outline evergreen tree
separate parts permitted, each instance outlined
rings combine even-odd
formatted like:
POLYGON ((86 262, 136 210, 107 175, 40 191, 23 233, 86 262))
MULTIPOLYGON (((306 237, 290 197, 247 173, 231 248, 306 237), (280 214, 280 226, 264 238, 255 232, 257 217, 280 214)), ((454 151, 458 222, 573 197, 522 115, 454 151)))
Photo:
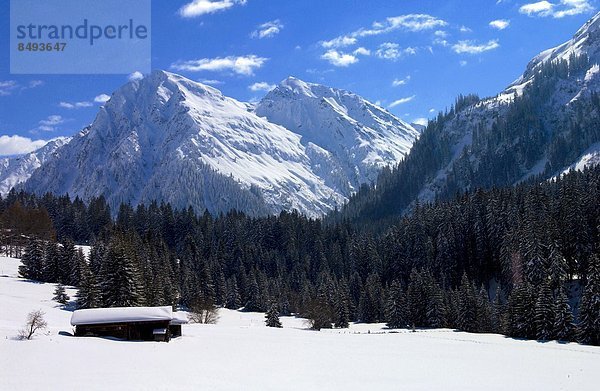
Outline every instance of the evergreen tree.
POLYGON ((22 265, 19 266, 19 274, 21 277, 37 281, 45 281, 44 264, 44 254, 42 242, 36 239, 30 239, 28 242, 21 259, 22 265))
POLYGON ((259 312, 263 310, 263 301, 259 285, 255 276, 251 276, 250 283, 248 295, 248 300, 245 305, 244 308, 245 311, 250 311, 259 312))
POLYGON ((54 297, 51 299, 59 303, 64 305, 68 303, 70 299, 70 298, 66 293, 64 285, 58 283, 54 292, 54 297))
POLYGON ((81 275, 85 272, 81 269, 90 269, 86 259, 81 248, 75 251, 72 261, 70 280, 71 285, 78 286, 81 284, 81 279, 80 281, 81 275))
POLYGON ((122 238, 115 238, 109 245, 108 250, 101 274, 102 278, 100 287, 101 291, 101 296, 104 307, 120 307, 139 306, 143 303, 141 278, 137 267, 132 257, 128 251, 122 238))
POLYGON ((104 261, 104 257, 106 253, 105 243, 101 241, 97 241, 90 249, 89 258, 89 266, 90 270, 95 276, 99 275, 104 261))
POLYGON ((279 312, 277 308, 276 304, 272 304, 269 310, 266 314, 266 326, 269 327, 281 328, 283 326, 282 325, 279 318, 279 312))
POLYGON ((334 301, 334 309, 335 313, 334 322, 336 328, 349 328, 349 308, 348 304, 349 300, 348 295, 348 288, 346 284, 342 283, 340 287, 338 287, 334 301))
POLYGON ((427 323, 427 303, 428 299, 426 290, 423 283, 423 279, 420 273, 414 269, 411 271, 406 297, 407 304, 406 305, 406 313, 409 326, 416 327, 424 327, 427 323))
POLYGON ((242 306, 241 302, 241 298, 238 287, 235 277, 231 277, 226 283, 227 287, 227 296, 225 306, 226 308, 231 309, 237 310, 242 306))
POLYGON ((44 281, 49 282, 60 282, 63 272, 60 261, 58 247, 56 243, 51 241, 47 241, 45 252, 44 273, 44 281))
POLYGON ((361 322, 370 323, 378 322, 382 319, 381 312, 381 304, 382 290, 379 278, 376 274, 371 274, 367 279, 363 292, 359 301, 358 314, 358 318, 361 322))
POLYGON ((72 240, 68 240, 58 249, 58 262, 60 269, 59 277, 58 282, 68 285, 77 285, 76 275, 78 275, 76 258, 76 249, 74 244, 72 240))
POLYGON ((385 318, 387 323, 387 327, 394 329, 407 327, 406 312, 406 299, 401 284, 397 279, 391 283, 386 302, 385 311, 385 318))
POLYGON ((575 327, 573 323, 573 317, 571 308, 569 304, 567 295, 564 288, 560 287, 554 304, 554 309, 555 317, 554 321, 553 338, 560 341, 571 341, 575 335, 575 327))
POLYGON ((506 307, 503 301, 503 293, 502 289, 498 284, 496 292, 491 308, 491 316, 492 332, 497 333, 507 333, 507 328, 505 322, 505 315, 506 307))
POLYGON ((446 324, 446 315, 447 309, 446 309, 444 297, 442 289, 436 284, 438 283, 433 283, 430 290, 430 294, 427 312, 427 322, 429 327, 438 328, 443 328, 446 324))
POLYGON ((484 333, 489 333, 494 331, 493 314, 493 307, 489 300, 489 296, 487 291, 482 284, 477 299, 477 315, 476 328, 477 332, 484 333))
POLYGON ((600 345, 600 257, 595 254, 590 258, 589 263, 587 277, 587 282, 584 288, 580 304, 579 316, 580 320, 578 327, 578 338, 581 343, 600 345))
POLYGON ((526 281, 514 288, 509 297, 507 308, 507 330, 509 336, 517 338, 536 338, 535 315, 535 296, 531 287, 526 281))
POLYGON ((473 286, 470 282, 466 274, 463 274, 458 292, 458 327, 460 330, 473 332, 478 330, 476 328, 477 314, 477 298, 473 286))
POLYGON ((101 307, 101 295, 95 276, 91 271, 85 259, 80 265, 78 269, 80 274, 78 279, 79 281, 79 289, 78 291, 76 305, 78 309, 93 308, 101 307))
POLYGON ((536 336, 538 340, 548 340, 552 338, 553 334, 555 318, 554 309, 554 300, 552 291, 550 285, 550 281, 545 281, 540 287, 535 307, 535 317, 534 319, 536 331, 536 336))

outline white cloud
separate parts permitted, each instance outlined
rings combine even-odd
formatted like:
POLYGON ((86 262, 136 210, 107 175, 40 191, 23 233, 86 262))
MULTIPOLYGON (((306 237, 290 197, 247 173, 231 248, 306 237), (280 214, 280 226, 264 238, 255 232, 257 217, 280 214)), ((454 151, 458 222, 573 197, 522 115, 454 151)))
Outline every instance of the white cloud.
POLYGON ((562 0, 561 4, 564 8, 560 10, 555 12, 553 16, 556 18, 561 18, 567 16, 572 16, 587 13, 594 11, 594 7, 590 3, 589 1, 583 0, 562 0))
POLYGON ((519 8, 519 13, 526 14, 530 16, 550 16, 555 5, 545 0, 534 3, 530 3, 524 5, 519 8))
MULTIPOLYGON (((440 45, 441 46, 446 47, 450 46, 449 42, 445 39, 439 38, 435 38, 432 43, 436 45, 440 45)), ((432 48, 430 48, 430 53, 432 50, 432 48)))
POLYGON ((60 125, 58 124, 63 124, 65 121, 63 117, 59 115, 50 115, 52 116, 48 116, 46 119, 39 121, 40 126, 41 125, 52 126, 60 125))
POLYGON ((410 14, 393 17, 388 17, 385 22, 375 22, 370 29, 360 29, 355 34, 360 37, 383 34, 398 30, 404 30, 414 32, 429 30, 441 27, 445 27, 449 24, 441 19, 425 14, 410 14))
POLYGON ((223 82, 219 80, 211 79, 202 79, 198 81, 202 82, 201 83, 209 85, 218 85, 223 84, 223 82))
POLYGON ((171 67, 173 70, 195 72, 206 71, 231 71, 238 74, 248 76, 253 74, 255 70, 261 68, 268 59, 254 55, 250 55, 246 56, 234 56, 211 58, 207 58, 196 60, 185 61, 172 64, 171 67))
POLYGON ((496 49, 500 46, 497 40, 493 40, 482 44, 477 44, 472 41, 460 41, 456 44, 451 47, 455 53, 462 54, 466 53, 467 54, 477 54, 496 49))
POLYGON ((252 31, 251 37, 261 39, 266 38, 270 38, 278 34, 285 26, 278 20, 273 20, 260 25, 258 27, 253 33, 252 31))
POLYGON ((325 41, 321 42, 322 47, 323 47, 327 49, 334 48, 340 48, 353 45, 357 43, 357 39, 353 37, 345 36, 340 36, 328 41, 325 41))
POLYGON ((321 76, 321 80, 322 78, 322 76, 329 73, 335 72, 335 70, 333 69, 328 69, 322 70, 320 69, 310 68, 305 71, 309 74, 321 76))
POLYGON ((45 145, 49 142, 45 140, 32 140, 29 138, 16 135, 12 136, 2 135, 0 138, 0 156, 4 156, 17 155, 28 153, 40 148, 45 145))
POLYGON ((443 20, 427 14, 408 14, 399 16, 386 18, 384 22, 375 22, 368 28, 361 28, 349 34, 342 35, 328 41, 320 42, 324 48, 339 48, 356 44, 359 38, 384 34, 399 30, 414 32, 424 31, 447 26, 447 22, 443 20))
POLYGON ((368 56, 371 54, 371 51, 363 47, 360 47, 353 51, 354 56, 355 55, 359 55, 368 56))
POLYGON ((413 120, 412 123, 415 124, 423 126, 427 126, 429 121, 427 118, 417 118, 413 120))
POLYGON ((207 14, 210 14, 228 9, 238 4, 242 5, 246 4, 246 0, 195 0, 181 7, 179 11, 180 16, 187 18, 191 18, 207 14))
POLYGON ((410 47, 402 49, 398 44, 389 42, 387 42, 380 45, 376 52, 377 58, 392 60, 396 60, 406 55, 413 55, 417 53, 417 49, 410 47))
POLYGON ((33 80, 28 83, 28 87, 26 88, 35 88, 41 86, 43 86, 45 83, 43 81, 39 80, 33 80))
POLYGON ((44 85, 44 82, 40 80, 34 80, 30 81, 25 85, 23 85, 18 82, 14 80, 7 80, 5 81, 0 81, 0 96, 6 96, 10 95, 15 91, 19 90, 19 91, 36 88, 40 86, 44 85))
POLYGON ((436 109, 432 108, 429 110, 429 113, 435 113, 436 111, 436 109))
POLYGON ((106 103, 111 98, 109 95, 105 94, 100 94, 94 98, 94 102, 104 104, 102 103, 106 103))
POLYGON ((69 102, 61 101, 58 106, 62 108, 68 109, 72 110, 73 109, 88 108, 94 106, 94 103, 98 103, 103 104, 107 102, 110 98, 110 96, 106 94, 101 94, 94 97, 93 102, 89 101, 69 102))
MULTIPOLYGON (((408 14, 394 17, 389 17, 380 22, 374 22, 369 28, 361 28, 350 33, 342 35, 327 41, 321 41, 320 43, 323 48, 330 49, 320 57, 327 60, 332 64, 336 66, 346 66, 358 62, 357 54, 366 55, 370 55, 370 51, 364 48, 359 48, 351 54, 336 50, 341 48, 356 45, 361 38, 386 34, 398 30, 412 32, 417 32, 442 28, 448 25, 446 21, 430 15, 424 14, 408 14)), ((385 43, 380 46, 376 53, 379 58, 396 60, 405 54, 416 54, 416 49, 412 48, 408 48, 401 50, 397 44, 389 43, 385 43)))
POLYGON ((19 87, 18 83, 16 81, 12 80, 7 80, 9 81, 0 81, 0 96, 4 96, 11 95, 13 91, 19 87))
POLYGON ((329 50, 321 56, 321 59, 327 60, 331 64, 338 67, 347 67, 359 61, 358 56, 371 56, 371 51, 363 47, 359 47, 351 53, 347 53, 333 49, 329 50))
POLYGON ((38 126, 28 131, 33 134, 38 134, 40 131, 45 132, 53 132, 57 130, 60 125, 66 123, 68 120, 59 115, 51 115, 44 119, 39 121, 38 126))
POLYGON ((144 76, 141 72, 137 71, 135 71, 128 76, 128 80, 131 81, 135 81, 140 80, 144 78, 144 76))
POLYGON ((416 95, 412 95, 412 96, 399 99, 391 103, 388 107, 389 108, 393 108, 399 105, 401 105, 409 102, 415 99, 416 95))
POLYGON ((392 82, 392 86, 395 87, 406 85, 410 80, 411 78, 410 74, 409 76, 407 76, 403 79, 396 79, 392 82))
POLYGON ((463 67, 467 66, 468 64, 468 62, 464 60, 461 60, 459 63, 460 66, 463 67))
POLYGON ((267 83, 268 82, 257 82, 247 87, 252 91, 256 92, 260 91, 264 91, 266 92, 270 91, 276 87, 275 85, 267 83))
POLYGON ((551 2, 544 0, 538 2, 525 4, 518 9, 520 13, 533 17, 545 17, 562 18, 566 16, 572 16, 587 13, 594 11, 594 7, 591 5, 589 0, 561 0, 558 2, 551 2))
POLYGON ((321 59, 327 60, 331 64, 338 67, 346 67, 357 62, 358 62, 358 58, 354 55, 337 51, 338 50, 331 49, 321 56, 321 59))
POLYGON ((448 37, 448 33, 446 31, 440 30, 438 30, 434 32, 434 34, 435 36, 441 38, 446 38, 448 37))
POLYGON ((509 27, 510 23, 510 20, 499 19, 499 20, 490 21, 489 26, 495 29, 502 30, 503 30, 509 27))
POLYGON ((472 32, 472 29, 469 28, 463 25, 463 27, 462 25, 459 29, 459 31, 462 33, 468 33, 472 32))
POLYGON ((73 103, 61 101, 59 104, 60 107, 68 109, 75 109, 92 107, 93 103, 88 101, 74 102, 73 103))

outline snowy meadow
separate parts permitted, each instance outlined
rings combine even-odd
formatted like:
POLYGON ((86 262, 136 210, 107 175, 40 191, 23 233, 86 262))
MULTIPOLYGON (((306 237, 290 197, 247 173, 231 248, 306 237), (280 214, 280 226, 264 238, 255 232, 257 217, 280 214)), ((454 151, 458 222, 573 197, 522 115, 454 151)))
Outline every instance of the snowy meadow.
MULTIPOLYGON (((262 313, 247 313, 222 309, 217 325, 184 324, 183 336, 168 343, 152 342, 131 342, 72 336, 71 313, 52 300, 55 284, 41 284, 17 278, 19 260, 0 257, 0 388, 6 390, 62 389, 117 390, 185 390, 189 389, 226 390, 397 390, 481 390, 595 390, 600 381, 600 348, 575 344, 544 343, 515 340, 492 334, 472 334, 445 329, 429 330, 387 330, 383 324, 353 324, 346 330, 309 331, 303 319, 282 317, 282 329, 266 328, 262 313), (18 330, 23 327, 27 314, 36 309, 44 310, 49 329, 28 341, 17 340, 18 330)), ((71 298, 76 295, 75 289, 66 289, 71 298)))

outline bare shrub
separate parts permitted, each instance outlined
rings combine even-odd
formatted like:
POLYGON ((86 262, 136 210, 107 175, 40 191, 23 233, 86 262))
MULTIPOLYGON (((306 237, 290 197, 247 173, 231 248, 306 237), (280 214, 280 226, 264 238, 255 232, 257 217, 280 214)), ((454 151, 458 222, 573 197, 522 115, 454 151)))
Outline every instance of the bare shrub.
POLYGON ((330 305, 319 299, 315 299, 308 302, 305 307, 303 314, 304 317, 306 317, 306 323, 310 328, 314 330, 327 329, 331 329, 333 326, 333 311, 330 305))
POLYGON ((188 318, 191 323, 210 324, 216 324, 219 318, 218 309, 211 301, 203 300, 195 300, 190 307, 190 312, 188 318))
POLYGON ((37 310, 29 313, 27 317, 27 322, 23 329, 19 330, 18 337, 22 339, 30 340, 36 332, 44 330, 47 328, 47 323, 43 317, 45 314, 42 310, 37 310))

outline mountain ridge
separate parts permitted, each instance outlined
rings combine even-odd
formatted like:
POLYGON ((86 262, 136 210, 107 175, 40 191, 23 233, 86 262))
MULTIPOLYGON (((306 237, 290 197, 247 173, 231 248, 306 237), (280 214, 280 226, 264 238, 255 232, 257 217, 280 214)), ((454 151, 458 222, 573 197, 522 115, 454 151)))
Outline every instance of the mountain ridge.
POLYGON ((431 121, 404 161, 390 171, 382 171, 376 186, 354 195, 338 217, 358 221, 391 219, 410 210, 418 203, 450 198, 457 194, 481 188, 512 186, 534 177, 548 180, 570 167, 581 168, 598 161, 598 149, 591 147, 600 140, 600 12, 587 23, 566 43, 542 52, 530 61, 522 76, 495 97, 480 99, 475 96, 460 96, 452 108, 431 121))
POLYGON ((29 153, 17 156, 2 158, 0 160, 0 195, 4 196, 14 187, 26 181, 32 174, 39 167, 46 161, 60 148, 69 142, 72 138, 68 137, 59 137, 50 140, 43 146, 29 153))
MULTIPOLYGON (((329 150, 323 139, 313 142, 305 137, 254 113, 247 104, 225 96, 219 90, 169 72, 158 70, 141 80, 131 82, 118 89, 99 111, 93 123, 77 135, 56 157, 35 171, 23 186, 25 190, 39 194, 49 192, 78 196, 84 200, 104 195, 114 210, 121 202, 136 204, 155 200, 169 202, 180 208, 191 206, 200 211, 206 209, 214 213, 237 209, 255 216, 293 209, 314 217, 324 214, 342 205, 367 176, 351 175, 395 163, 402 156, 389 154, 385 147, 368 147, 373 139, 378 143, 381 136, 374 130, 360 138, 354 137, 348 142, 365 144, 358 149, 367 147, 372 161, 341 159, 339 150, 329 150)), ((407 153, 418 133, 409 125, 396 118, 397 129, 386 129, 391 134, 396 133, 407 153)), ((334 119, 345 125, 337 129, 353 135, 354 128, 361 131, 367 128, 359 122, 342 119, 342 113, 336 112, 334 119)), ((353 95, 362 105, 369 105, 366 100, 353 95)), ((320 86, 321 91, 342 91, 320 86)))

